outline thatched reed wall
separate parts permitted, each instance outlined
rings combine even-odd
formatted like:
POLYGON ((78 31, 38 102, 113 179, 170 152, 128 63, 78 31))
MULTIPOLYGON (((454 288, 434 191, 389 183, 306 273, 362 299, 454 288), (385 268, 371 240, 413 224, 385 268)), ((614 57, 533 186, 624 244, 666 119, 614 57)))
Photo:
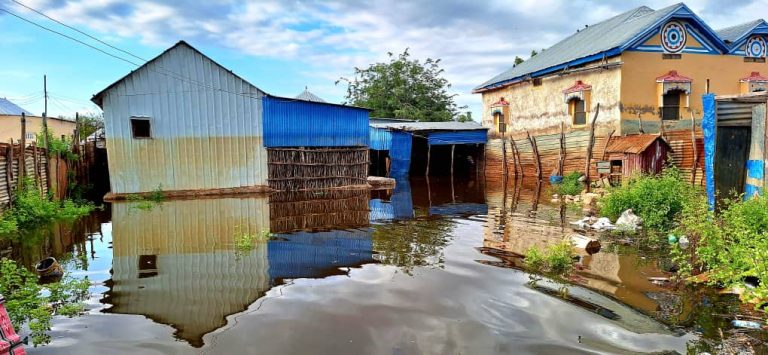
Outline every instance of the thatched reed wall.
POLYGON ((365 185, 368 170, 369 156, 367 147, 322 147, 318 148, 310 147, 302 147, 298 148, 268 148, 268 179, 270 188, 281 191, 292 191, 321 189, 365 185))
POLYGON ((361 189, 336 190, 316 191, 288 191, 271 194, 269 202, 270 216, 270 229, 272 233, 287 233, 295 231, 309 231, 358 228, 369 226, 369 191, 361 189))

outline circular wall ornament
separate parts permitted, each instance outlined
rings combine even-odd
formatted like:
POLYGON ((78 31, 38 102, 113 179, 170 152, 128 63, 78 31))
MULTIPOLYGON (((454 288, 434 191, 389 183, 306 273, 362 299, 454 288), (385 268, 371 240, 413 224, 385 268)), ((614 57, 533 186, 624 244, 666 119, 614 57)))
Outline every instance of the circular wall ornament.
POLYGON ((746 49, 745 49, 747 57, 764 57, 766 53, 766 44, 763 38, 758 36, 754 36, 749 39, 746 44, 746 49))
POLYGON ((687 39, 687 35, 684 26, 680 23, 676 21, 670 21, 663 26, 660 33, 662 46, 665 52, 670 53, 679 53, 684 49, 687 39))

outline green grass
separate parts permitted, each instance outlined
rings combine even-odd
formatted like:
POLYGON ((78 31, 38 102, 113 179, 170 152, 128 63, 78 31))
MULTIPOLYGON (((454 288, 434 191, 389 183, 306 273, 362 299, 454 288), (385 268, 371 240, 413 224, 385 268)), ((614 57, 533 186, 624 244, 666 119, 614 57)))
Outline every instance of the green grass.
POLYGON ((20 229, 26 229, 58 220, 72 220, 86 215, 92 211, 96 207, 89 203, 77 203, 68 199, 61 201, 54 201, 51 194, 44 194, 39 191, 31 179, 27 179, 17 191, 11 208, 3 212, 0 216, 0 234, 5 234, 15 232, 20 229))
POLYGON ((582 174, 578 172, 571 172, 563 177, 563 181, 559 184, 553 185, 552 188, 553 193, 557 193, 557 194, 562 196, 567 195, 579 195, 583 191, 584 187, 582 183, 578 181, 582 175, 582 174))
POLYGON ((526 251, 524 262, 529 269, 549 274, 556 274, 560 275, 567 274, 571 270, 573 261, 572 256, 572 245, 567 240, 547 247, 542 250, 534 246, 530 248, 526 251))

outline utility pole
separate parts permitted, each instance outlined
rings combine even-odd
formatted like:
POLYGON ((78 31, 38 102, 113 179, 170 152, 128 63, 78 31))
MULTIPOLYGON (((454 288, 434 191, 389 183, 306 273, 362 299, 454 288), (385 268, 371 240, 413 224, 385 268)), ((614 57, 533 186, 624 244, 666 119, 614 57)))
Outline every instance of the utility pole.
POLYGON ((44 89, 44 111, 42 117, 42 128, 43 143, 45 150, 45 160, 46 184, 47 190, 45 191, 50 191, 51 184, 50 179, 50 163, 49 136, 47 121, 48 98, 47 85, 47 75, 44 75, 43 79, 44 89))

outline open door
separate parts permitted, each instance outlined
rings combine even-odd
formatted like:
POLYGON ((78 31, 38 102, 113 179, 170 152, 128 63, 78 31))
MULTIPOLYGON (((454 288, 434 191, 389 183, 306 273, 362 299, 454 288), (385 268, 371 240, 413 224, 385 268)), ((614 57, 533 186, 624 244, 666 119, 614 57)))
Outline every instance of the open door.
POLYGON ((715 176, 715 185, 717 193, 722 197, 731 197, 733 193, 740 194, 744 192, 744 188, 746 175, 746 163, 748 158, 751 139, 751 127, 741 127, 721 126, 717 127, 714 170, 715 176))

